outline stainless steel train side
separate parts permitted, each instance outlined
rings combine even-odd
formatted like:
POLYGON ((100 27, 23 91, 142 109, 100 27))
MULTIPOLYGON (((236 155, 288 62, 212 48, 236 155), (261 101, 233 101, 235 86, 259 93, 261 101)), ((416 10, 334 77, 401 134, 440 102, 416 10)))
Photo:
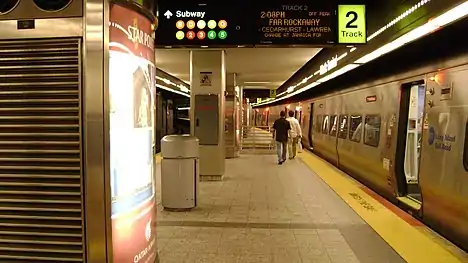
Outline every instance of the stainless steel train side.
POLYGON ((468 91, 464 86, 468 79, 468 56, 461 56, 421 67, 405 73, 300 102, 295 104, 283 105, 259 109, 257 114, 270 117, 262 117, 262 125, 270 125, 278 117, 281 110, 297 108, 301 110, 304 148, 308 148, 368 186, 381 195, 418 215, 421 220, 463 248, 468 250, 468 91))

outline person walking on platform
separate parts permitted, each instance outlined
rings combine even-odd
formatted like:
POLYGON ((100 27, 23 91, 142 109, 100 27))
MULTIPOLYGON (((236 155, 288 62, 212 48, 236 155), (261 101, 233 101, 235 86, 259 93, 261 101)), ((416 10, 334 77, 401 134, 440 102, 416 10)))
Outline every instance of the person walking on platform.
POLYGON ((290 124, 291 129, 289 131, 288 147, 288 151, 289 159, 292 159, 296 157, 298 143, 302 137, 302 133, 301 128, 299 122, 294 116, 294 111, 290 110, 288 113, 289 117, 286 119, 290 124))
POLYGON ((288 132, 291 128, 290 124, 286 119, 286 113, 285 111, 281 111, 280 116, 280 118, 276 120, 275 121, 272 128, 273 128, 274 132, 273 133, 273 137, 276 141, 276 147, 278 159, 278 163, 279 165, 283 164, 286 160, 286 150, 288 138, 288 132))

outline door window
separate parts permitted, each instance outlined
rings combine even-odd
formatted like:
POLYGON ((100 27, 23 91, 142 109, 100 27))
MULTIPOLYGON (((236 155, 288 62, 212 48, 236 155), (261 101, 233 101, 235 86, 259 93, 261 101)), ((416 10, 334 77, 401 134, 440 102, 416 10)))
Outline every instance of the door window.
POLYGON ((337 115, 333 115, 332 117, 331 115, 330 124, 331 124, 330 135, 335 137, 337 133, 338 123, 338 117, 337 115))
POLYGON ((318 134, 319 133, 321 132, 321 128, 323 120, 323 116, 322 115, 318 115, 316 119, 316 123, 314 123, 315 130, 318 134))
POLYGON ((342 139, 346 139, 348 135, 348 116, 346 115, 341 115, 340 118, 339 122, 340 124, 339 128, 338 137, 342 139))
POLYGON ((365 117, 364 136, 364 144, 371 146, 378 147, 380 138, 380 131, 381 119, 380 115, 368 115, 365 117))
POLYGON ((350 140, 355 142, 359 142, 361 141, 362 129, 362 116, 360 115, 351 115, 350 118, 349 137, 350 140))
POLYGON ((465 129, 465 138, 464 147, 463 162, 465 170, 468 171, 468 121, 467 121, 465 129))
POLYGON ((329 120, 330 116, 326 115, 325 117, 324 115, 324 118, 322 126, 322 133, 324 134, 328 134, 329 132, 329 120))

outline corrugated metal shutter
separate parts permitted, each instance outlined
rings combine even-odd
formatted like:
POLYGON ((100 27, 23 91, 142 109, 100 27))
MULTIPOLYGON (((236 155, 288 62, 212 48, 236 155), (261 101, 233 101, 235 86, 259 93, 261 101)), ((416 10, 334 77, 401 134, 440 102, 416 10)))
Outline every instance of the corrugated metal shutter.
POLYGON ((80 51, 80 39, 52 39, 50 40, 0 41, 0 262, 84 262, 81 157, 81 143, 80 128, 81 124, 80 51))

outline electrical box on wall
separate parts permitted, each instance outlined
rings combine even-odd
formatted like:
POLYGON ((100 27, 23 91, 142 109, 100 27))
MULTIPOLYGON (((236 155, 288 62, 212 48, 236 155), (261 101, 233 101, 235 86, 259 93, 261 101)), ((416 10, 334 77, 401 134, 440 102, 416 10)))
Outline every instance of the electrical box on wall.
POLYGON ((83 10, 84 0, 0 0, 0 20, 16 20, 33 19, 56 18, 83 17, 83 10))
POLYGON ((194 134, 199 140, 199 145, 218 145, 219 137, 219 107, 218 100, 219 96, 215 94, 208 95, 195 95, 195 112, 194 134))

